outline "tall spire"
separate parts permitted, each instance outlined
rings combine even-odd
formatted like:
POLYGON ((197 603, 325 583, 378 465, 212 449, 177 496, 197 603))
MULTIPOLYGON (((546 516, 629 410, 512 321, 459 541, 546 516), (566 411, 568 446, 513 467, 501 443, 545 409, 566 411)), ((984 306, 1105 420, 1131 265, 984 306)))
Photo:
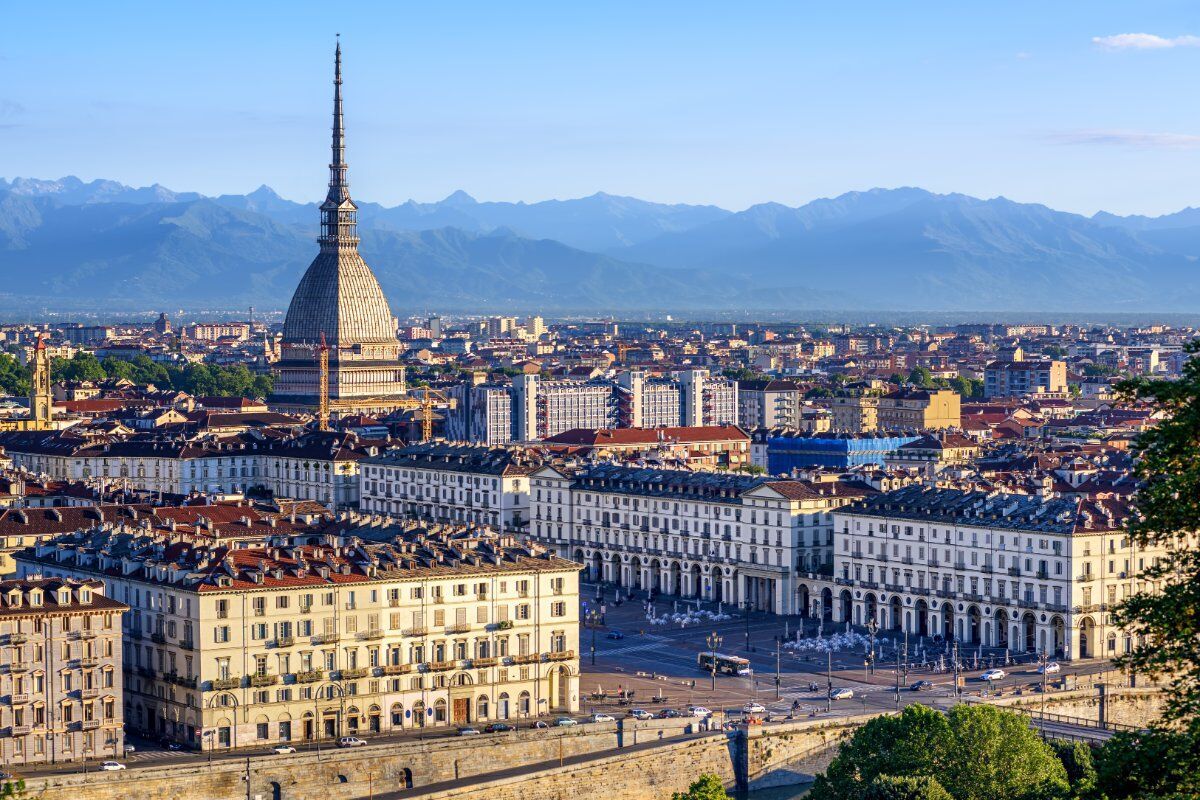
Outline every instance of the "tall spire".
POLYGON ((342 101, 341 54, 339 37, 335 50, 334 98, 329 189, 325 201, 321 207, 321 236, 319 240, 323 250, 355 250, 358 242, 356 230, 356 207, 349 195, 348 169, 345 159, 345 137, 342 101))

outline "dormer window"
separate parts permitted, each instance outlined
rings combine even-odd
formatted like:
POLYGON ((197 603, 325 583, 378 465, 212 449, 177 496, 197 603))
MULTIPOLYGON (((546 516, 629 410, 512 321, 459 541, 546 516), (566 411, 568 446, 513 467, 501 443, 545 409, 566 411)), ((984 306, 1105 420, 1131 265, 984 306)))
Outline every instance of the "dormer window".
POLYGON ((70 604, 70 589, 60 589, 57 594, 57 604, 66 606, 70 604))
POLYGON ((79 595, 79 599, 80 603, 85 604, 90 604, 92 601, 92 594, 90 589, 84 588, 80 590, 79 595))
POLYGON ((42 591, 39 589, 34 589, 29 592, 29 601, 31 606, 38 607, 42 605, 42 591))

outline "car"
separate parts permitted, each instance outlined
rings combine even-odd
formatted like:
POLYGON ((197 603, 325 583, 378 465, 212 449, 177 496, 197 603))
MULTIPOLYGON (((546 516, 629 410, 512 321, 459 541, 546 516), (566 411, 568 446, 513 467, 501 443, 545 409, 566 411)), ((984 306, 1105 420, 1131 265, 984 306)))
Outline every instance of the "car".
POLYGON ((653 719, 654 715, 650 712, 644 709, 639 708, 635 708, 628 711, 628 716, 641 721, 653 719))
POLYGON ((615 641, 624 639, 625 635, 622 631, 618 630, 612 630, 607 633, 606 638, 615 641))
POLYGON ((1006 677, 1006 672, 1001 669, 990 669, 981 674, 980 679, 984 681, 993 681, 1000 680, 1006 677))
POLYGON ((467 736, 480 735, 481 732, 476 728, 468 726, 458 728, 457 733, 458 736, 467 736))
POLYGON ((742 711, 746 714, 760 714, 766 712, 766 707, 756 702, 751 701, 746 703, 742 708, 742 711))
POLYGON ((550 727, 549 724, 542 720, 537 720, 530 724, 530 729, 547 729, 550 727))
POLYGON ((1061 666, 1056 662, 1049 662, 1044 665, 1040 665, 1037 670, 1038 674, 1042 674, 1046 675, 1059 673, 1061 670, 1061 666))
POLYGON ((607 722, 615 722, 615 719, 610 715, 602 713, 594 713, 588 717, 588 722, 594 723, 607 722))
POLYGON ((851 699, 854 697, 854 693, 852 689, 845 687, 831 689, 829 693, 829 698, 832 700, 838 700, 851 699))
POLYGON ((678 718, 683 716, 679 711, 668 708, 664 708, 656 715, 660 719, 678 718))
POLYGON ((11 773, 6 771, 0 771, 0 781, 8 781, 12 780, 15 776, 11 773))
POLYGON ((179 742, 170 741, 165 743, 166 750, 173 752, 177 752, 182 750, 182 746, 179 742))
POLYGON ((105 771, 118 771, 127 769, 125 765, 116 761, 110 761, 104 761, 99 767, 100 770, 105 771))
POLYGON ((570 717, 559 717, 554 721, 555 726, 562 727, 567 727, 574 726, 578 724, 576 720, 570 717))
POLYGON ((688 706, 687 709, 689 715, 695 717, 703 719, 707 718, 712 715, 712 711, 705 707, 701 706, 688 706))
POLYGON ((273 747, 272 751, 277 754, 292 754, 297 752, 296 748, 289 744, 280 744, 273 747))
POLYGON ((337 745, 340 747, 357 747, 366 745, 366 741, 354 736, 346 736, 339 738, 337 745))
POLYGON ((487 733, 492 733, 509 732, 515 730, 514 726, 506 723, 496 722, 488 725, 483 729, 487 733))
POLYGON ((910 685, 910 690, 917 692, 933 690, 934 686, 933 682, 928 680, 919 680, 910 685))

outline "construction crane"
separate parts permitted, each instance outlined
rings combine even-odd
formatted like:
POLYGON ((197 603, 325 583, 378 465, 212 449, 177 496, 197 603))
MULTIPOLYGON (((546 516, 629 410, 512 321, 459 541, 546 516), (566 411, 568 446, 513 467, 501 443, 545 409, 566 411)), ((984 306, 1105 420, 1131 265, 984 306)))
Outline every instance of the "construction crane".
POLYGON ((424 386, 421 390, 421 398, 406 398, 397 405, 403 408, 416 411, 421 423, 422 441, 429 441, 433 435, 433 409, 435 405, 444 405, 452 410, 456 405, 454 401, 441 392, 424 386))
POLYGON ((319 431, 328 431, 330 418, 329 369, 329 349, 324 332, 321 331, 319 344, 312 344, 294 345, 299 349, 306 349, 313 350, 318 366, 318 405, 316 416, 319 431))

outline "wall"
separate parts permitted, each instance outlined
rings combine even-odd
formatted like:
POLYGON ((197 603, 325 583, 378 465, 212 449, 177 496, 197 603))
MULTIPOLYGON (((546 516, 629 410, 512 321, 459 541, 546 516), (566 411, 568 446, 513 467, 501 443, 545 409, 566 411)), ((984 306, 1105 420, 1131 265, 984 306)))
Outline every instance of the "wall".
MULTIPOLYGON (((1107 691, 1106 722, 1143 727, 1161 718, 1165 703, 1165 694, 1157 688, 1120 688, 1110 687, 1107 691)), ((1045 705, 1046 713, 1099 721, 1099 694, 1096 688, 1086 688, 1047 694, 1045 705)), ((1017 706, 1035 712, 1042 710, 1041 693, 1034 692, 995 701, 1000 706, 1017 706)))

